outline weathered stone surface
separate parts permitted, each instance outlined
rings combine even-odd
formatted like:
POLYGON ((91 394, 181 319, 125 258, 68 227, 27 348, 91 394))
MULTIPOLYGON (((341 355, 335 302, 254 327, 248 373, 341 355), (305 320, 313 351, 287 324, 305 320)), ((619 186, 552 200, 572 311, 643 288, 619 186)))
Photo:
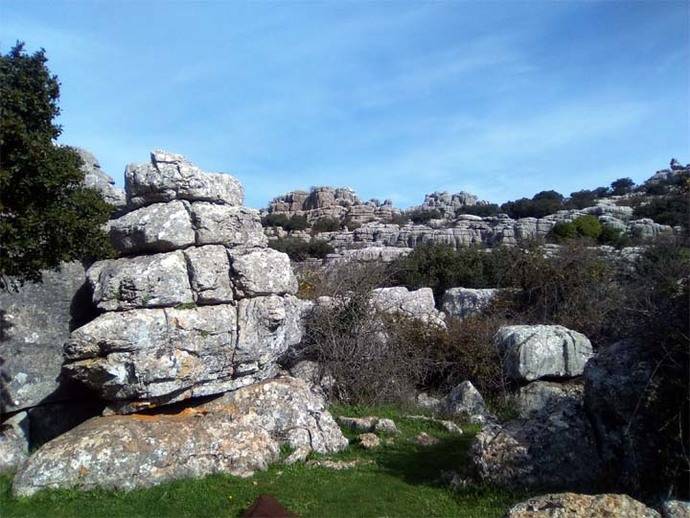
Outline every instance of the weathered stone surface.
POLYGON ((444 293, 442 301, 442 310, 449 316, 462 319, 480 313, 491 304, 501 290, 497 289, 472 289, 458 287, 460 288, 450 288, 444 293))
POLYGON ((62 362, 62 346, 69 336, 71 328, 87 316, 90 305, 88 293, 83 287, 85 282, 83 265, 75 262, 63 264, 58 272, 43 272, 43 283, 28 283, 14 291, 0 291, 0 415, 31 407, 43 402, 62 399, 69 396, 60 389, 59 379, 62 362))
POLYGON ((374 449, 379 447, 381 442, 378 436, 373 433, 365 433, 358 435, 358 440, 361 447, 365 449, 374 449))
POLYGON ((188 269, 191 286, 198 304, 213 304, 229 302, 233 300, 233 288, 230 276, 230 264, 226 248, 221 245, 209 245, 198 247, 190 247, 184 251, 188 269))
POLYGON ((690 518, 690 502, 677 500, 668 500, 663 503, 661 510, 661 514, 663 518, 690 518))
POLYGON ((105 407, 103 402, 80 386, 73 391, 79 393, 72 399, 64 401, 53 402, 33 407, 26 410, 29 418, 30 427, 30 449, 34 450, 58 436, 68 431, 89 419, 102 413, 105 407))
POLYGON ((34 453, 15 478, 13 487, 14 495, 28 496, 44 488, 71 488, 83 490, 98 488, 126 490, 154 485, 174 479, 200 477, 215 473, 227 473, 239 476, 248 476, 278 459, 280 446, 286 444, 295 449, 305 447, 320 453, 334 453, 348 446, 346 440, 326 410, 323 399, 311 392, 303 382, 289 378, 281 378, 243 388, 207 403, 163 414, 96 417, 48 443, 34 453))
POLYGON ((152 406, 157 403, 178 401, 189 397, 213 394, 233 388, 233 361, 237 336, 237 313, 234 305, 219 305, 185 309, 137 309, 126 312, 113 312, 104 314, 73 332, 65 347, 66 373, 72 378, 96 390, 116 408, 120 402, 134 400, 126 409, 130 411, 137 409, 137 399, 141 407, 152 406))
POLYGON ((378 246, 372 246, 358 249, 347 249, 339 253, 330 254, 325 257, 323 263, 328 266, 338 264, 354 261, 355 262, 378 262, 389 263, 404 256, 409 255, 413 249, 409 248, 402 248, 378 246))
POLYGON ((372 290, 371 302, 375 310, 393 314, 397 314, 408 317, 439 325, 444 325, 444 315, 435 308, 433 292, 430 288, 422 288, 414 291, 410 291, 404 287, 393 287, 389 288, 379 288, 372 290))
POLYGON ((26 412, 19 412, 0 424, 0 474, 11 473, 18 469, 28 458, 29 446, 29 420, 26 412))
POLYGON ((517 419, 502 425, 495 422, 485 425, 475 438, 471 448, 472 460, 477 476, 484 482, 504 487, 558 490, 592 490, 600 483, 601 467, 593 432, 583 409, 582 401, 564 397, 560 404, 551 406, 545 411, 534 414, 528 419, 517 419))
POLYGON ((487 409, 483 397, 470 381, 465 381, 452 389, 450 393, 443 399, 440 407, 442 412, 449 416, 455 416, 473 423, 483 423, 492 418, 487 409))
POLYGON ((108 228, 111 241, 116 250, 128 254, 143 252, 164 252, 187 247, 195 243, 195 233, 186 203, 181 201, 173 201, 168 203, 158 203, 137 209, 109 222, 108 228))
POLYGON ((668 446, 662 443, 663 435, 658 433, 659 424, 650 411, 659 403, 649 399, 658 381, 653 378, 655 364, 645 345, 630 341, 622 341, 600 350, 588 363, 584 371, 585 389, 585 405, 596 432, 603 461, 608 469, 611 485, 622 489, 633 490, 641 480, 653 478, 664 469, 658 451, 668 446))
POLYGON ((517 325, 501 327, 495 337, 495 344, 499 352, 504 358, 504 367, 506 375, 517 381, 532 381, 544 378, 571 378, 582 374, 585 364, 593 354, 590 341, 582 334, 568 329, 562 326, 546 325, 517 325))
POLYGON ((178 199, 194 201, 206 201, 231 205, 242 205, 243 199, 243 188, 237 179, 227 174, 217 173, 206 173, 192 164, 181 155, 162 151, 153 151, 150 164, 128 165, 125 171, 125 188, 130 206, 135 207, 160 202, 166 202, 178 199))
POLYGON ((122 211, 126 204, 126 199, 125 192, 121 189, 116 187, 112 178, 104 172, 95 156, 87 150, 80 148, 74 148, 81 158, 83 163, 81 168, 84 173, 84 186, 97 190, 102 196, 105 201, 115 207, 116 212, 122 211))
POLYGON ((506 518, 612 518, 616 517, 637 518, 660 518, 659 513, 626 495, 614 494, 587 495, 571 493, 561 493, 538 496, 516 505, 508 511, 506 518))
POLYGON ((439 439, 425 432, 421 432, 414 438, 414 442, 420 446, 427 447, 435 445, 439 443, 439 439))
POLYGON ((337 420, 340 425, 354 431, 384 433, 394 434, 398 433, 397 426, 393 420, 386 418, 381 418, 376 416, 358 417, 352 417, 340 416, 337 420))
POLYGON ((102 310, 125 310, 135 308, 167 307, 194 302, 185 257, 181 251, 95 262, 87 272, 87 278, 92 289, 94 303, 102 310))
POLYGON ((227 246, 263 247, 267 245, 267 240, 263 232, 258 211, 243 207, 238 207, 202 202, 193 202, 191 206, 192 221, 195 232, 197 245, 218 244, 223 244, 227 246))
POLYGON ((244 250, 230 250, 230 255, 235 287, 239 297, 246 297, 276 294, 297 294, 298 284, 290 264, 290 260, 287 254, 272 249, 262 248, 244 250))
POLYGON ((423 392, 416 395, 415 402, 418 407, 434 412, 438 412, 442 405, 442 400, 439 398, 431 396, 423 392))
POLYGON ((327 392, 332 388, 335 383, 334 377, 322 371, 324 370, 318 362, 307 360, 301 360, 289 368, 290 375, 296 378, 304 381, 311 385, 316 386, 327 392))
POLYGON ((559 383, 544 381, 536 381, 520 388, 516 401, 520 415, 525 418, 537 413, 546 411, 550 408, 558 405, 566 398, 577 400, 582 400, 584 393, 584 386, 581 382, 567 383, 559 383))
POLYGON ((273 365, 287 350, 291 346, 300 342, 302 335, 299 318, 301 306, 296 298, 290 296, 282 297, 273 295, 240 300, 238 304, 238 339, 234 359, 238 370, 246 375, 260 372, 265 365, 273 365))

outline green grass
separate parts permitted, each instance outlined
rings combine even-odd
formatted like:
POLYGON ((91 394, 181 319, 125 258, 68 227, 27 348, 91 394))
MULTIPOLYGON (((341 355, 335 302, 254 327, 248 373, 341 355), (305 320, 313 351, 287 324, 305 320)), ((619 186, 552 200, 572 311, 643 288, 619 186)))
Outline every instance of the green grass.
POLYGON ((394 444, 367 451, 356 445, 356 433, 344 431, 352 443, 346 451, 327 457, 336 460, 359 459, 372 462, 349 470, 337 471, 300 464, 289 466, 277 464, 247 480, 219 474, 198 480, 182 480, 148 489, 128 492, 98 491, 43 491, 31 498, 12 498, 10 477, 0 477, 0 514, 1 518, 22 517, 186 517, 237 517, 262 493, 272 494, 287 508, 303 517, 469 517, 486 518, 502 516, 508 507, 526 496, 486 487, 470 487, 453 492, 441 478, 441 471, 461 471, 467 467, 467 450, 477 427, 465 426, 463 435, 450 434, 436 424, 404 419, 399 411, 393 408, 333 407, 332 414, 353 416, 374 415, 393 418, 402 433, 393 437, 394 444), (426 448, 417 445, 410 440, 422 430, 440 439, 439 444, 426 448))

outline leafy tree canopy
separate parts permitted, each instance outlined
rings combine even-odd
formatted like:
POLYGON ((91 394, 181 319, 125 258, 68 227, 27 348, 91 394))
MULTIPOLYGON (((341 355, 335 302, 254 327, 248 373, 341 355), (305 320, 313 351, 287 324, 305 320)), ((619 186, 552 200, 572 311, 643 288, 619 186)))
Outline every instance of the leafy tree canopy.
POLYGON ((41 269, 57 269, 62 261, 85 260, 103 257, 112 252, 102 226, 108 219, 112 209, 95 190, 84 188, 81 158, 73 149, 55 144, 62 128, 53 121, 59 114, 59 79, 49 71, 44 49, 29 55, 24 49, 24 43, 18 43, 6 54, 0 54, 0 288, 8 289, 10 276, 20 281, 41 281, 41 269))

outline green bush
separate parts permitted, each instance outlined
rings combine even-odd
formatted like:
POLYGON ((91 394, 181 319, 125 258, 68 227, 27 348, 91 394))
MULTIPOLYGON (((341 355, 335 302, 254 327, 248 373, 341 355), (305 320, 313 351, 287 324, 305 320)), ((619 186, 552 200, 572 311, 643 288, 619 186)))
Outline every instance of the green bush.
POLYGON ((649 218, 658 223, 674 226, 682 226, 687 229, 690 224, 690 206, 687 193, 675 193, 653 199, 647 203, 638 205, 634 208, 633 217, 637 219, 644 218, 649 218))
POLYGON ((575 219, 573 223, 579 236, 596 240, 602 232, 602 225, 596 217, 592 215, 584 215, 575 219))
POLYGON ((401 214, 394 214, 391 219, 389 223, 402 226, 406 224, 410 221, 410 217, 403 213, 399 213, 401 214))
POLYGON ((429 244, 416 247, 411 254, 393 261, 389 266, 389 275, 388 282, 392 285, 399 285, 414 289, 432 287, 437 304, 440 304, 442 295, 448 288, 455 287, 482 288, 503 286, 511 263, 510 256, 517 251, 506 247, 499 247, 489 250, 473 247, 462 248, 457 251, 447 245, 429 244))
POLYGON ((288 223, 289 219, 286 214, 278 213, 270 213, 265 215, 262 219, 262 225, 266 227, 283 227, 288 223))
POLYGON ((305 216, 295 215, 291 217, 281 213, 269 213, 262 218, 262 225, 269 227, 282 227, 285 231, 303 230, 309 227, 305 216))
POLYGON ((299 215, 293 215, 282 227, 287 231, 298 231, 307 229, 309 225, 306 217, 299 215))
POLYGON ((435 219, 441 219, 443 216, 441 212, 437 209, 429 210, 425 210, 417 209, 409 213, 409 218, 416 224, 427 224, 430 220, 435 219))
POLYGON ((483 217, 488 217, 497 215, 499 211, 499 206, 496 204, 477 204, 477 205, 461 207, 456 210, 455 215, 458 216, 465 214, 478 216, 483 217))
POLYGON ((548 215, 553 214, 564 208, 564 196, 557 192, 552 190, 550 191, 543 191, 538 193, 531 199, 523 198, 505 203, 501 206, 501 211, 507 213, 510 217, 515 219, 529 217, 541 218, 548 215))
POLYGON ((550 233, 557 241, 562 241, 568 239, 572 239, 577 237, 577 228, 573 222, 566 222, 562 221, 556 223, 552 229, 550 233))
POLYGON ((619 248, 626 246, 630 243, 629 237, 621 230, 616 228, 611 225, 604 224, 598 239, 599 244, 613 246, 619 248))
POLYGON ((327 255, 334 252, 333 247, 325 241, 312 238, 309 242, 299 238, 290 237, 285 238, 278 238, 269 242, 269 246, 274 249, 287 254, 293 261, 303 261, 309 258, 315 258, 322 259, 327 255))
POLYGON ((313 232, 317 233, 322 232, 330 232, 337 231, 341 229, 341 225, 339 221, 333 218, 328 217, 324 217, 319 219, 313 223, 312 228, 313 232))

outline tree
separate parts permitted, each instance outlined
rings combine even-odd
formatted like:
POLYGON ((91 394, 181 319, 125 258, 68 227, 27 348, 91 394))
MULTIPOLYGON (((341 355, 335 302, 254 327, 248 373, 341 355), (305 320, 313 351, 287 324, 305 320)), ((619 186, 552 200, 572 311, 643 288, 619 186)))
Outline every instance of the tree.
POLYGON ((41 281, 41 269, 58 269, 62 261, 87 260, 108 256, 111 252, 110 244, 102 228, 114 208, 105 202, 97 191, 83 187, 82 159, 72 148, 56 145, 55 141, 61 132, 61 127, 53 122, 59 113, 59 81, 46 66, 47 59, 43 49, 31 55, 27 54, 22 43, 17 43, 7 55, 0 55, 0 288, 6 289, 10 286, 8 277, 14 277, 18 282, 41 281))
POLYGON ((611 183, 611 191, 613 195, 622 195, 631 192, 635 184, 631 178, 620 178, 611 183))

